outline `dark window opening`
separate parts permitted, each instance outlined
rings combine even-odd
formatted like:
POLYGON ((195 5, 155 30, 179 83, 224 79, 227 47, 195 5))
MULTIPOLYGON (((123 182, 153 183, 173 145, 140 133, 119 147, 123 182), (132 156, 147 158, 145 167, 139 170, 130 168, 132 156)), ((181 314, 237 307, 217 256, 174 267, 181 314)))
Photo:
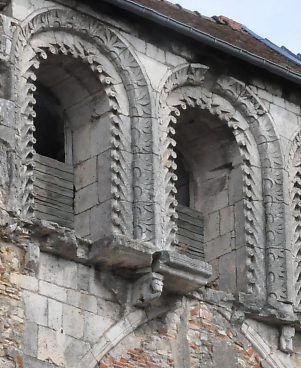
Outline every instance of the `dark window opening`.
POLYGON ((37 84, 37 91, 35 96, 36 102, 35 108, 36 116, 34 120, 35 130, 34 136, 36 140, 34 147, 36 152, 41 155, 57 160, 61 162, 65 162, 65 145, 64 122, 62 108, 56 96, 47 88, 40 84, 37 84))
POLYGON ((177 192, 176 198, 179 204, 188 207, 190 206, 190 182, 189 173, 186 169, 185 167, 183 155, 178 151, 175 153, 177 154, 176 163, 177 167, 176 172, 175 172, 178 178, 176 182, 176 186, 177 192))

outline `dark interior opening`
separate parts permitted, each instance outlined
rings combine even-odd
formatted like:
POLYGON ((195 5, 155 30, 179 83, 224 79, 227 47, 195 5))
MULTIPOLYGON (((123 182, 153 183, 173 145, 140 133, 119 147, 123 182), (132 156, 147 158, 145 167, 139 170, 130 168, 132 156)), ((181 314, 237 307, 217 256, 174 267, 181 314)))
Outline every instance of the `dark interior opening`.
POLYGON ((177 168, 175 173, 176 173, 178 180, 177 178, 176 185, 177 193, 176 198, 179 204, 188 207, 190 206, 190 191, 189 193, 190 187, 190 182, 189 173, 185 167, 183 155, 177 150, 176 152, 177 156, 176 161, 177 168))
POLYGON ((65 141, 64 126, 63 111, 59 101, 53 93, 47 88, 40 84, 37 84, 37 90, 35 95, 36 103, 35 108, 36 116, 34 120, 35 130, 34 136, 36 140, 36 144, 34 146, 36 152, 41 155, 63 162, 65 162, 65 141))

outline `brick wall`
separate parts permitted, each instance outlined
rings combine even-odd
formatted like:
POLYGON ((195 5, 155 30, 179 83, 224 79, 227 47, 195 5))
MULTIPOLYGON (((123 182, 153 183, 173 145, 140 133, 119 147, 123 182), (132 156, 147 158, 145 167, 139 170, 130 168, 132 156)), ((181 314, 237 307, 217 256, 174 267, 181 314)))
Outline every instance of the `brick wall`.
POLYGON ((235 327, 214 307, 199 301, 182 299, 166 317, 153 321, 137 330, 134 335, 128 336, 123 342, 101 361, 99 368, 140 368, 144 367, 157 368, 186 368, 190 367, 197 368, 209 367, 216 368, 232 367, 245 368, 260 368, 261 357, 241 333, 239 327, 235 327))

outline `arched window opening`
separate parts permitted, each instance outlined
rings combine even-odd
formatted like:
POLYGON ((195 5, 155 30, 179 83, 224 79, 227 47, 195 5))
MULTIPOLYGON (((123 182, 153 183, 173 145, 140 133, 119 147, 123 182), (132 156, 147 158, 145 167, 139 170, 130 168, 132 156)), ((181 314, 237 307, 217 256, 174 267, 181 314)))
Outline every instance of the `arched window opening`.
POLYGON ((176 161, 178 167, 176 172, 178 179, 176 186, 178 190, 178 245, 182 251, 195 258, 203 259, 213 265, 213 275, 210 283, 223 290, 230 291, 235 291, 239 282, 238 269, 242 270, 243 265, 237 263, 241 250, 244 245, 243 196, 243 184, 241 166, 242 161, 237 143, 233 134, 225 123, 205 110, 197 108, 190 108, 182 112, 178 120, 175 137, 177 144, 178 157, 176 161))
POLYGON ((85 63, 67 56, 57 55, 52 55, 42 62, 37 72, 37 77, 35 97, 36 102, 35 107, 36 116, 34 120, 35 131, 34 136, 36 141, 34 146, 35 150, 34 185, 35 216, 41 219, 55 222, 62 226, 75 229, 77 235, 94 239, 99 237, 102 230, 96 220, 101 212, 101 207, 108 207, 111 194, 109 184, 110 167, 108 162, 110 145, 109 102, 102 86, 97 77, 85 63))

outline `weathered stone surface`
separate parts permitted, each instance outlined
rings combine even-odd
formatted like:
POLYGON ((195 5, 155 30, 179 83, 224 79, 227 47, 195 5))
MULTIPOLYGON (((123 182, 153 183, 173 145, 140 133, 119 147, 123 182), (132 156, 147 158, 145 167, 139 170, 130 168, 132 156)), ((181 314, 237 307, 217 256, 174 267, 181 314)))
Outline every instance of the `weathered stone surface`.
POLYGON ((144 22, 141 18, 123 17, 108 0, 94 7, 81 1, 12 0, 5 14, 0 17, 0 368, 113 367, 193 368, 197 367, 296 368, 301 365, 300 211, 301 179, 300 93, 298 85, 282 83, 282 79, 231 60, 189 40, 144 22), (50 150, 45 154, 40 152, 39 120, 47 126, 47 119, 51 120, 51 128, 45 128, 45 144, 50 150), (44 88, 51 97, 43 99, 45 116, 40 120, 39 95, 44 88), (54 110, 60 115, 58 127, 54 110), (194 64, 197 59, 207 65, 194 64))

